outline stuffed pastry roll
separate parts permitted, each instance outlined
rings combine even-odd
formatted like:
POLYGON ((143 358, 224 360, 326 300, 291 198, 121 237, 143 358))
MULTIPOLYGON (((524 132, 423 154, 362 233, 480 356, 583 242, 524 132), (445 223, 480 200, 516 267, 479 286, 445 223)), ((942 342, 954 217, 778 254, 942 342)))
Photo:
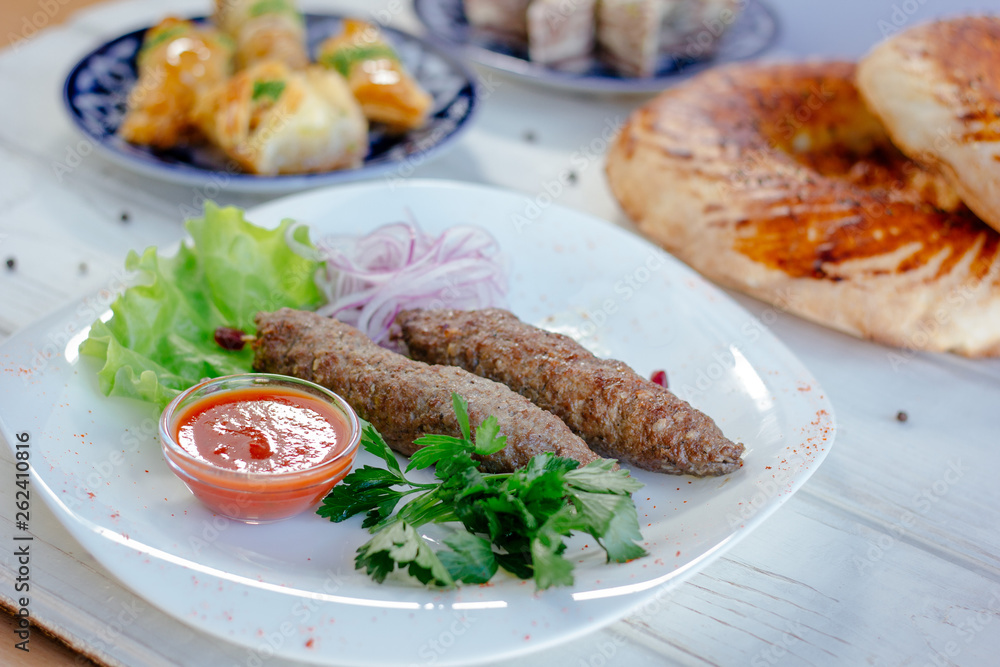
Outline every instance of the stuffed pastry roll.
POLYGON ((563 0, 533 0, 527 11, 527 28, 530 60, 546 65, 565 65, 575 61, 581 61, 593 51, 595 30, 595 8, 596 0, 577 0, 569 5, 563 0))
POLYGON ((743 0, 671 0, 661 31, 660 42, 660 51, 691 58, 704 58, 710 56, 715 52, 720 39, 736 20, 741 6, 747 3, 743 0))
POLYGON ((241 69, 263 60, 279 60, 294 68, 303 68, 309 63, 304 20, 293 0, 216 0, 215 23, 236 41, 236 68, 241 69))
POLYGON ((404 132, 420 127, 425 123, 433 102, 431 97, 404 68, 396 52, 384 39, 376 26, 359 20, 345 20, 343 31, 325 41, 320 47, 319 62, 344 76, 369 121, 384 123, 392 132, 404 132))
POLYGON ((128 142, 166 149, 188 140, 197 135, 193 122, 192 115, 197 96, 203 91, 225 80, 231 72, 233 50, 231 41, 217 30, 172 17, 168 17, 147 31, 137 58, 138 78, 129 95, 126 114, 118 131, 120 136, 128 142))
POLYGON ((602 0, 597 7, 597 38, 602 51, 613 66, 622 74, 628 76, 650 76, 654 74, 660 51, 661 29, 670 6, 666 0, 602 0))
POLYGON ((343 78, 339 74, 317 66, 295 71, 281 61, 263 61, 242 71, 201 98, 196 113, 196 119, 203 132, 246 171, 266 175, 323 171, 359 166, 368 151, 367 123, 362 111, 343 78))
POLYGON ((503 33, 511 37, 523 38, 527 36, 528 31, 526 14, 531 0, 464 0, 463 4, 466 17, 470 25, 482 29, 503 33))

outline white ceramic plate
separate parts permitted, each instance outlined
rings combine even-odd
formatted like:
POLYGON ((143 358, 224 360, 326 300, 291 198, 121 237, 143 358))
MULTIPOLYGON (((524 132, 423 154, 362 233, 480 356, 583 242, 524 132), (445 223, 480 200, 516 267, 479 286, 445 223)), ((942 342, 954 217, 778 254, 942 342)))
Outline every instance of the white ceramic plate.
MULTIPOLYGON (((369 537, 356 519, 337 525, 310 513, 275 525, 251 526, 231 522, 206 512, 165 466, 156 440, 155 415, 146 405, 99 395, 93 359, 77 357, 76 349, 90 322, 107 309, 108 297, 94 296, 22 331, 0 349, 0 428, 13 446, 16 433, 30 432, 33 497, 42 497, 79 542, 138 595, 194 628, 247 646, 248 663, 275 654, 308 662, 365 665, 429 662, 463 665, 529 652, 585 634, 624 615, 665 587, 674 586, 729 548, 789 498, 815 470, 833 443, 832 408, 808 371, 762 325, 713 286, 655 247, 601 220, 554 205, 535 215, 528 198, 491 188, 439 181, 413 181, 393 188, 380 184, 355 185, 295 196, 251 211, 250 219, 266 226, 292 216, 323 232, 363 232, 411 214, 426 230, 437 232, 460 222, 489 228, 513 259, 511 308, 525 320, 579 334, 592 349, 623 359, 643 374, 666 368, 673 389, 715 418, 729 437, 746 443, 745 467, 726 478, 700 479, 635 472, 646 487, 635 495, 648 557, 625 564, 605 565, 601 552, 576 539, 569 548, 578 556, 575 586, 535 594, 532 584, 500 576, 491 585, 438 593, 397 581, 378 586, 352 568, 354 550, 369 537)), ((375 462, 364 452, 358 462, 375 462)))

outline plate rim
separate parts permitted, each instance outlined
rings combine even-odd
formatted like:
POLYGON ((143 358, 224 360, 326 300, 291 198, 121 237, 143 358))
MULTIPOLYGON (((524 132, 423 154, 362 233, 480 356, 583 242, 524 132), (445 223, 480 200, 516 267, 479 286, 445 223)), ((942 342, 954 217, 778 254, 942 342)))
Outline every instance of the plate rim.
MULTIPOLYGON (((595 619, 572 630, 539 638, 524 646, 517 645, 500 654, 451 657, 445 654, 437 664, 477 664, 529 654, 567 642, 605 626, 645 605, 674 588, 727 552, 787 502, 808 480, 822 464, 835 442, 837 427, 832 404, 825 392, 815 391, 809 397, 828 412, 828 438, 823 453, 810 463, 794 482, 794 490, 776 495, 723 539, 701 554, 679 568, 644 582, 641 589, 627 596, 623 594, 615 597, 627 603, 611 609, 590 608, 595 619)), ((89 532, 83 524, 91 520, 64 506, 55 490, 37 476, 45 502, 68 532, 103 565, 106 557, 94 554, 77 534, 89 532)), ((266 203, 248 210, 248 218, 271 216, 266 209, 284 206, 289 199, 322 199, 328 196, 336 198, 386 189, 387 185, 376 182, 358 184, 345 188, 332 188, 300 193, 291 197, 266 203)), ((395 186, 411 189, 465 190, 470 193, 488 192, 527 201, 527 196, 501 188, 452 180, 412 179, 395 186)), ((148 597, 146 592, 135 587, 131 581, 118 579, 129 589, 176 620, 242 647, 254 649, 253 638, 228 635, 216 630, 209 630, 196 619, 186 618, 148 597)), ((46 317, 32 323, 0 345, 0 353, 29 337, 37 327, 63 321, 76 305, 76 300, 46 317)), ((816 390, 821 388, 812 373, 781 339, 765 326, 765 332, 776 346, 775 351, 791 365, 790 369, 812 381, 816 390)), ((724 298, 728 307, 750 315, 743 306, 678 260, 670 256, 683 277, 694 275, 724 298)), ((557 204, 560 213, 586 218, 628 235, 627 231, 596 216, 557 204)), ((13 449, 13 431, 0 413, 0 429, 13 449)), ((309 661, 322 660, 323 656, 299 653, 285 656, 309 661)), ((367 660, 349 664, 388 664, 392 663, 367 660)), ((492 610, 484 609, 467 612, 486 614, 492 610)), ((100 539, 110 540, 101 534, 100 539)))
MULTIPOLYGON (((423 49, 439 57, 460 73, 471 90, 469 108, 462 120, 453 131, 431 145, 407 156, 405 160, 389 161, 371 166, 302 174, 257 175, 241 172, 231 173, 221 170, 209 170, 190 165, 153 162, 137 155, 119 150, 109 143, 107 136, 97 137, 84 125, 71 96, 71 90, 81 71, 97 54, 126 39, 140 37, 154 26, 148 25, 105 39, 89 50, 72 65, 62 84, 61 95, 63 110, 77 133, 91 142, 98 152, 118 166, 164 182, 193 186, 206 186, 213 184, 229 191, 267 194, 294 193, 302 190, 357 181, 380 176, 398 169, 410 160, 418 160, 423 163, 449 148, 469 130, 479 116, 483 102, 483 88, 480 79, 468 65, 451 50, 425 37, 391 26, 380 25, 379 29, 419 43, 423 49), (225 184, 221 186, 215 181, 219 178, 225 179, 225 184)), ((334 12, 326 13, 304 12, 305 20, 347 19, 348 15, 334 12)), ((209 20, 207 15, 195 15, 181 18, 197 22, 209 20)))

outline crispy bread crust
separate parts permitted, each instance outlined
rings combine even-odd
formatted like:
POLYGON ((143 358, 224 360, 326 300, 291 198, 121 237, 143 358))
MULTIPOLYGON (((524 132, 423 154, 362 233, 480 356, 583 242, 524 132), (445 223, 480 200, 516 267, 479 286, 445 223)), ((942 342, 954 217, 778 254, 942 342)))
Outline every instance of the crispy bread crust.
POLYGON ((713 280, 748 293, 794 313, 847 333, 903 348, 954 352, 971 356, 1000 356, 1000 236, 963 207, 946 183, 893 148, 878 120, 864 108, 854 84, 854 65, 847 63, 811 63, 795 65, 739 65, 713 70, 668 91, 635 112, 608 153, 607 173, 611 189, 640 231, 713 280))
POLYGON ((910 157, 938 171, 955 189, 963 201, 988 224, 1000 230, 1000 67, 1000 17, 972 16, 921 25, 898 34, 879 44, 860 62, 857 76, 859 90, 871 110, 881 119, 894 143, 910 157))

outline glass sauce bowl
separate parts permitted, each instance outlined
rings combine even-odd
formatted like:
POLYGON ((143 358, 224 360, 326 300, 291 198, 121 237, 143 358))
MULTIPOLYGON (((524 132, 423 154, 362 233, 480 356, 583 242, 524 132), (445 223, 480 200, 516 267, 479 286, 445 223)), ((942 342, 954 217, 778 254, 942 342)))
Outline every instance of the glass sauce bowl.
POLYGON ((359 447, 361 429, 358 415, 342 397, 316 384, 296 378, 270 374, 242 374, 207 380, 179 394, 164 410, 158 423, 162 449, 169 467, 201 502, 218 514, 247 523, 267 523, 287 518, 314 507, 351 469, 359 447), (316 437, 311 445, 310 437, 318 434, 308 429, 294 430, 295 420, 284 406, 298 404, 314 410, 315 415, 304 413, 299 417, 319 426, 324 419, 338 437, 316 437), (275 412, 280 418, 270 419, 275 412), (193 426, 201 418, 201 426, 193 426))

